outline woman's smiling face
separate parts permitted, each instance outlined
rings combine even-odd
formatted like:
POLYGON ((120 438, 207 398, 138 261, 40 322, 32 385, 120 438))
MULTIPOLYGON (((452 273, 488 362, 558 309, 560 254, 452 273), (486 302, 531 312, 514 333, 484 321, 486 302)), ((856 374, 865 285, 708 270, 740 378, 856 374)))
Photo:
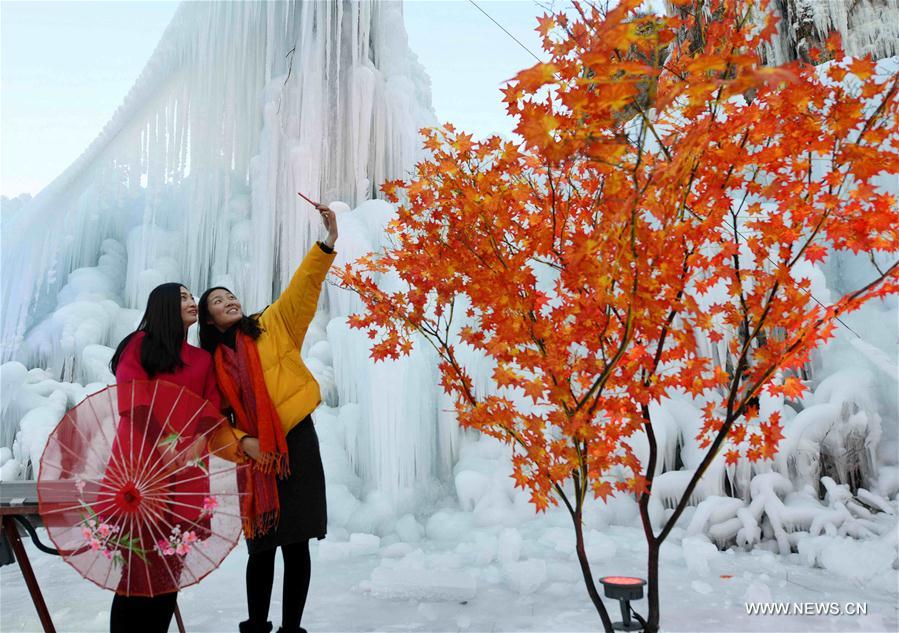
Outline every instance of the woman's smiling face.
POLYGON ((188 289, 182 286, 180 289, 181 311, 181 315, 182 321, 185 327, 189 327, 197 322, 197 305, 192 295, 188 289))
POLYGON ((216 326, 219 330, 224 331, 240 321, 244 317, 239 300, 229 291, 225 289, 215 289, 207 298, 206 302, 212 324, 216 326))

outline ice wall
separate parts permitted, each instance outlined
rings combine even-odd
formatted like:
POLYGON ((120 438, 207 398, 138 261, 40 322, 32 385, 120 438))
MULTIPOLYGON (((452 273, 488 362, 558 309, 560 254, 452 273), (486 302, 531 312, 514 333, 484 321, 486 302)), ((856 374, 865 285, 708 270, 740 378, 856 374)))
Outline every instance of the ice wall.
MULTIPOLYGON (((56 310, 58 293, 69 283, 71 271, 96 266, 104 243, 112 239, 128 251, 124 285, 114 291, 122 306, 137 308, 149 288, 174 276, 198 291, 214 282, 232 285, 250 308, 264 306, 282 286, 307 247, 318 237, 318 216, 295 192, 326 200, 341 199, 353 204, 372 197, 383 180, 401 175, 416 159, 418 128, 434 123, 428 78, 408 47, 400 2, 334 0, 326 2, 247 2, 183 3, 134 86, 101 134, 69 168, 21 210, 3 218, 2 359, 37 360, 32 349, 22 349, 26 333, 56 310)), ((112 343, 108 332, 91 342, 112 343)), ((43 353, 58 356, 64 352, 58 347, 43 353)))
MULTIPOLYGON (((846 53, 853 56, 873 55, 876 60, 899 54, 899 0, 771 0, 771 9, 781 17, 777 33, 771 45, 766 47, 766 59, 772 64, 779 64, 799 58, 806 58, 813 47, 822 48, 829 35, 836 34, 840 36, 846 53)), ((646 0, 644 5, 648 11, 674 11, 674 6, 667 0, 646 0)))
POLYGON ((873 55, 875 60, 899 54, 899 2, 895 0, 777 0, 777 9, 784 18, 779 27, 779 36, 775 41, 771 51, 772 63, 778 63, 806 55, 811 47, 820 46, 834 32, 841 36, 846 53, 853 56, 873 55))
MULTIPOLYGON (((10 447, 18 467, 6 466, 4 478, 36 475, 30 465, 54 423, 53 416, 113 379, 106 368, 111 350, 136 325, 150 289, 172 279, 184 283, 198 295, 212 283, 232 287, 249 311, 264 307, 278 294, 322 231, 318 213, 295 192, 328 202, 341 199, 358 210, 340 204, 342 261, 378 246, 391 206, 373 200, 382 181, 403 176, 419 156, 418 129, 437 123, 430 104, 430 82, 407 43, 401 2, 332 0, 315 2, 188 2, 181 5, 147 64, 114 116, 82 155, 32 201, 4 209, 2 232, 2 359, 5 363, 0 446, 10 447), (31 413, 42 406, 43 418, 31 413)), ((317 322, 311 329, 304 352, 329 405, 351 404, 361 407, 360 436, 348 449, 354 469, 377 488, 395 492, 431 477, 436 467, 436 391, 418 383, 414 392, 435 394, 433 399, 400 398, 403 387, 433 378, 434 363, 425 358, 367 370, 367 349, 335 345, 338 356, 333 360, 325 332, 331 317, 345 317, 351 306, 344 295, 325 289, 317 322), (337 399, 332 363, 348 370, 354 382, 366 387, 359 397, 337 399)))

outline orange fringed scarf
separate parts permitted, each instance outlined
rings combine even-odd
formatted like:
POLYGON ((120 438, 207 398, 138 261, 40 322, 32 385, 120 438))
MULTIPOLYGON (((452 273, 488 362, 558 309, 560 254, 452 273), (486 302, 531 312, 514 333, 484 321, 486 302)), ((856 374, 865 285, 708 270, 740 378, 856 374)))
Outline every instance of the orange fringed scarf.
POLYGON ((261 455, 249 468, 238 468, 238 484, 242 494, 241 509, 243 527, 246 537, 250 539, 260 536, 277 526, 280 516, 280 507, 277 489, 277 478, 285 478, 289 473, 288 451, 285 434, 279 416, 266 387, 260 359, 255 341, 241 331, 237 331, 235 350, 221 343, 214 352, 215 370, 219 386, 233 409, 237 420, 237 428, 259 440, 261 455))

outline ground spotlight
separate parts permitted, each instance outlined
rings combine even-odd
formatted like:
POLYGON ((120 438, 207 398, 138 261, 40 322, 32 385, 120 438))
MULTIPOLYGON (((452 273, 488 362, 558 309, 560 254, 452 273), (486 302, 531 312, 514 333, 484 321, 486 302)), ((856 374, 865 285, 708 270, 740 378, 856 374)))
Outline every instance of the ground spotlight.
POLYGON ((613 623, 613 628, 625 631, 643 631, 646 621, 630 607, 630 601, 643 598, 643 587, 647 582, 641 578, 622 576, 608 576, 599 579, 604 588, 605 596, 619 601, 622 615, 622 621, 613 623), (636 622, 631 619, 632 614, 636 622))

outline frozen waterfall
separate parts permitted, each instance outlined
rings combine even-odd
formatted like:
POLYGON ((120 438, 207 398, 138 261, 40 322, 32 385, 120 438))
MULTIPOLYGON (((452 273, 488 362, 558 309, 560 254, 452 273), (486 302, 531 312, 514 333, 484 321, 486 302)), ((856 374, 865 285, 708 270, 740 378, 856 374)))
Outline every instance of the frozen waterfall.
MULTIPOLYGON (((378 245, 391 206, 373 200, 382 181, 403 176, 419 156, 418 129, 436 123, 430 102, 430 81, 407 44, 401 2, 331 1, 182 3, 148 63, 115 115, 81 157, 24 208, 3 219, 3 361, 18 361, 4 365, 3 446, 12 446, 22 465, 37 454, 57 414, 111 379, 105 367, 112 347, 135 326, 149 290, 162 281, 180 280, 198 294, 211 283, 231 286, 251 311, 265 306, 275 297, 320 233, 319 215, 296 192, 327 201, 340 200, 362 208, 341 213, 342 236, 337 251, 358 255, 378 245)), ((337 358, 332 360, 327 334, 350 310, 349 298, 336 288, 324 290, 317 326, 310 328, 306 349, 327 403, 359 405, 366 419, 350 453, 356 470, 380 489, 397 490, 433 476, 436 460, 437 402, 416 400, 416 410, 396 394, 410 381, 428 381, 436 367, 428 356, 368 370, 365 346, 356 349, 332 340, 337 358), (358 397, 335 399, 332 363, 365 389, 358 397), (372 379, 390 385, 391 390, 370 388, 372 379), (368 425, 371 416, 384 424, 368 425)), ((416 392, 429 391, 430 385, 416 385, 416 392)))
MULTIPOLYGON (((127 249, 127 275, 103 291, 136 308, 149 288, 164 279, 178 278, 196 289, 227 280, 252 308, 267 305, 317 235, 318 215, 296 196, 296 190, 326 200, 340 199, 354 205, 374 196, 381 181, 402 175, 416 160, 418 129, 435 121, 430 105, 429 80, 407 45, 400 2, 269 2, 183 3, 137 81, 111 120, 82 156, 13 218, 3 218, 3 360, 14 358, 28 329, 51 314, 73 271, 96 265, 106 240, 114 240, 127 249)), ((80 293, 73 289, 66 299, 77 300, 80 293)), ((92 342, 110 343, 109 335, 92 342)))

